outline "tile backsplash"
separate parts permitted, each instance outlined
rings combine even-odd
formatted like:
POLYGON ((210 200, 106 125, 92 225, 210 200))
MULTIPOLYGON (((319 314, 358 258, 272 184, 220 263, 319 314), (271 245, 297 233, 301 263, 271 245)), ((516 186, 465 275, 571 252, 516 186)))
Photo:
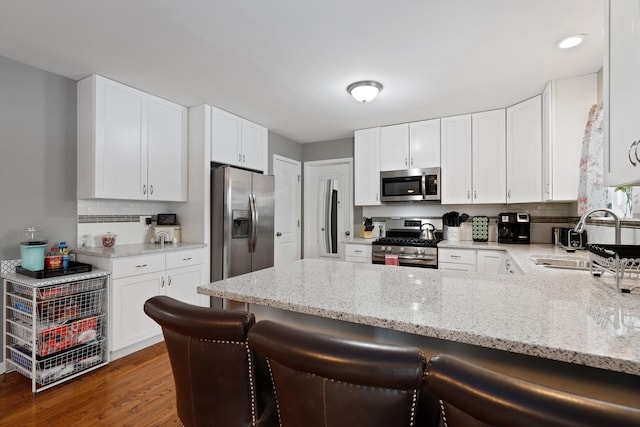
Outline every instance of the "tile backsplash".
POLYGON ((78 246, 98 247, 102 245, 101 236, 108 232, 117 235, 115 244, 132 244, 149 242, 153 236, 151 227, 146 224, 146 217, 155 218, 158 213, 169 213, 175 211, 175 204, 168 202, 131 201, 126 200, 78 199, 78 214, 77 237, 78 246))
MULTIPOLYGON (((388 203, 380 206, 366 206, 362 208, 364 216, 378 219, 399 217, 406 218, 441 218, 444 213, 454 211, 467 214, 471 216, 480 215, 488 216, 490 220, 489 228, 490 232, 489 240, 493 241, 497 240, 497 215, 502 212, 528 212, 531 216, 531 241, 537 243, 551 243, 552 227, 566 227, 576 222, 576 203, 540 203, 497 205, 443 205, 436 203, 388 203)), ((471 240, 471 222, 461 224, 461 240, 471 240)), ((357 227, 359 228, 360 218, 354 218, 357 227)))

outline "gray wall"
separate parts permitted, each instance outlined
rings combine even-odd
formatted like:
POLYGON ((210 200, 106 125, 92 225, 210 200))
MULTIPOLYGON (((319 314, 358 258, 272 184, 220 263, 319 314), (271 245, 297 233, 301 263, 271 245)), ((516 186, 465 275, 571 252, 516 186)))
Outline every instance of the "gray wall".
POLYGON ((275 154, 294 160, 302 162, 302 144, 292 140, 273 132, 269 131, 268 134, 268 173, 273 174, 273 155, 275 154))
POLYGON ((19 244, 26 226, 33 226, 43 231, 51 242, 66 240, 71 248, 75 246, 77 206, 76 197, 76 87, 75 81, 0 56, 0 249, 0 259, 20 258, 19 244))
MULTIPOLYGON (((77 208, 76 195, 76 85, 73 81, 0 56, 0 259, 20 259, 19 243, 22 239, 25 226, 33 226, 43 231, 51 242, 67 240, 71 247, 75 246, 77 208)), ((4 348, 4 337, 0 337, 0 348, 4 348)), ((4 360, 4 350, 0 354, 0 361, 4 360)), ((0 322, 4 322, 4 312, 0 316, 0 322)), ((0 280, 0 293, 3 284, 0 280)))
POLYGON ((353 157, 353 137, 342 139, 323 141, 306 144, 302 144, 302 157, 303 161, 314 161, 353 157))

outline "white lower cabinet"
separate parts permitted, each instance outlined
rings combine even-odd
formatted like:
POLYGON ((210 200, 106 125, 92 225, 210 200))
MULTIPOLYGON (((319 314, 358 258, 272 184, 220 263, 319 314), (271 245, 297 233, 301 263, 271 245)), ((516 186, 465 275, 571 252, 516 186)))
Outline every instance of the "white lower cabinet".
POLYGON ((438 250, 438 269, 443 270, 448 270, 472 272, 476 272, 476 250, 472 249, 455 249, 443 248, 438 250))
POLYGON ((487 274, 500 274, 515 273, 515 268, 511 259, 507 252, 502 250, 480 249, 462 249, 440 248, 438 251, 438 269, 443 270, 448 270, 472 272, 487 274))
POLYGON ((160 327, 144 313, 143 307, 146 300, 157 295, 166 295, 191 304, 205 306, 209 306, 209 298, 197 293, 197 286, 206 282, 206 248, 198 248, 157 254, 115 258, 78 255, 79 261, 89 263, 112 272, 111 312, 109 329, 112 359, 118 358, 151 344, 161 333, 160 327))
POLYGON ((353 244, 345 243, 345 261, 363 263, 372 263, 372 246, 363 244, 353 244))
POLYGON ((497 250, 477 250, 477 273, 496 274, 502 274, 506 273, 504 261, 507 254, 503 251, 497 250))
POLYGON ((151 273, 114 279, 112 283, 113 289, 112 302, 113 313, 111 324, 112 339, 111 344, 111 350, 116 351, 160 334, 161 330, 157 323, 147 316, 142 309, 146 300, 159 294, 164 281, 164 271, 151 273))

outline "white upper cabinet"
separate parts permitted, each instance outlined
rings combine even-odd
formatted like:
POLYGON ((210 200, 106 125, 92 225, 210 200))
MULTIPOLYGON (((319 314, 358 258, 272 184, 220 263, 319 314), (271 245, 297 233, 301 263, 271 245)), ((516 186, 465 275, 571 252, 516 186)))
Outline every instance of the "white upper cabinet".
POLYGON ((241 165, 241 144, 242 118, 211 106, 211 145, 212 161, 224 164, 241 165))
POLYGON ((267 164, 268 130, 264 127, 214 107, 211 107, 211 122, 212 126, 211 137, 211 160, 218 163, 234 165, 263 172, 267 171, 267 164))
POLYGON ((188 168, 187 147, 187 109, 178 105, 156 97, 150 97, 148 103, 148 165, 147 169, 148 183, 148 200, 165 200, 180 201, 186 200, 187 190, 187 172, 188 168), (183 143, 176 143, 176 141, 186 141, 183 143))
POLYGON ((543 201, 576 201, 578 196, 578 184, 580 172, 580 160, 585 127, 588 119, 591 106, 597 102, 597 75, 596 73, 552 81, 546 85, 542 95, 543 147, 543 201))
POLYGON ((505 109, 472 114, 472 138, 473 190, 472 197, 473 203, 505 203, 506 199, 506 118, 505 109))
POLYGON ((441 119, 442 189, 441 196, 443 204, 496 203, 504 203, 506 186, 505 147, 505 109, 497 110, 451 117, 441 119))
POLYGON ((112 199, 186 201, 187 171, 187 108, 96 75, 78 81, 77 90, 77 198, 103 198, 112 199))
POLYGON ((507 108, 507 203, 515 203, 538 202, 542 201, 542 121, 541 96, 539 95, 507 108))
POLYGON ((440 119, 434 119, 424 121, 380 127, 380 170, 384 171, 417 168, 440 167, 440 119))
POLYGON ((472 203, 472 154, 471 114, 448 117, 441 119, 441 190, 441 204, 453 204, 472 203))
POLYGON ((632 0, 609 0, 605 20, 605 49, 603 94, 604 98, 605 116, 604 184, 610 186, 616 186, 640 183, 640 122, 637 116, 638 107, 637 102, 640 97, 640 39, 640 2, 632 0))
POLYGON ((357 206, 380 205, 380 128, 370 128, 372 129, 357 130, 354 134, 354 203, 357 206))
POLYGON ((409 123, 380 127, 380 171, 401 170, 410 168, 409 163, 409 123))
POLYGON ((242 147, 242 165, 247 168, 266 172, 268 168, 267 163, 268 130, 264 127, 244 119, 242 121, 242 131, 241 135, 242 147))
POLYGON ((417 122, 413 122, 409 124, 409 164, 410 168, 423 168, 440 167, 441 163, 440 157, 440 119, 434 119, 417 122))

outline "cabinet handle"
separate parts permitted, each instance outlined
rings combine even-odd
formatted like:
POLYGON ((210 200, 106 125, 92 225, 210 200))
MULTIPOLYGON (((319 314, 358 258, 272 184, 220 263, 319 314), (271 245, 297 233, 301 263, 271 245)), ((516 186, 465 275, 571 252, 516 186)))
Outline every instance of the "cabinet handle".
POLYGON ((411 156, 410 161, 411 166, 413 166, 414 162, 413 157, 412 158, 411 156))
POLYGON ((404 163, 405 161, 405 166, 409 165, 408 164, 407 158, 405 156, 404 163))
POLYGON ((193 258, 191 257, 186 257, 188 258, 184 258, 181 260, 185 261, 189 261, 193 258))
POLYGON ((379 195, 380 194, 376 193, 376 197, 375 200, 378 201, 379 199, 379 195))
POLYGON ((164 288, 165 280, 163 276, 161 279, 161 288, 164 288))
POLYGON ((363 251, 361 250, 354 250, 355 253, 363 253, 363 251))
POLYGON ((168 287, 171 286, 172 279, 170 275, 168 278, 168 282, 167 285, 168 287))
POLYGON ((241 162, 242 162, 242 155, 240 152, 238 155, 238 161, 241 162))
POLYGON ((153 190, 153 185, 150 185, 150 194, 153 195, 154 189, 153 190))
POLYGON ((450 255, 451 258, 454 258, 457 259, 462 257, 459 255, 450 255))
POLYGON ((146 184, 144 184, 143 187, 143 195, 146 195, 146 184))
POLYGON ((548 183, 546 184, 546 188, 545 190, 547 194, 550 194, 550 184, 548 183))
POLYGON ((477 190, 474 190, 474 199, 477 199, 477 190))
POLYGON ((510 200, 511 196, 511 192, 509 188, 507 192, 507 196, 510 200))
POLYGON ((467 199, 470 199, 470 190, 468 190, 467 193, 467 199))
MULTIPOLYGON (((637 164, 637 162, 634 162, 631 156, 631 152, 634 147, 635 146, 637 151, 637 146, 638 142, 639 141, 634 141, 630 146, 628 153, 628 158, 631 164, 635 167, 637 164)), ((636 150, 636 158, 637 156, 637 152, 636 150)))
POLYGON ((640 162, 640 159, 638 155, 638 147, 640 144, 640 140, 638 140, 636 144, 635 153, 635 157, 637 162, 640 162))
POLYGON ((147 267, 147 266, 146 262, 145 264, 136 265, 135 267, 138 268, 142 268, 147 267))
POLYGON ((242 156, 242 163, 244 164, 246 160, 246 158, 244 154, 242 156))
POLYGON ((282 233, 280 232, 276 232, 276 236, 279 237, 283 236, 282 235, 282 233))

